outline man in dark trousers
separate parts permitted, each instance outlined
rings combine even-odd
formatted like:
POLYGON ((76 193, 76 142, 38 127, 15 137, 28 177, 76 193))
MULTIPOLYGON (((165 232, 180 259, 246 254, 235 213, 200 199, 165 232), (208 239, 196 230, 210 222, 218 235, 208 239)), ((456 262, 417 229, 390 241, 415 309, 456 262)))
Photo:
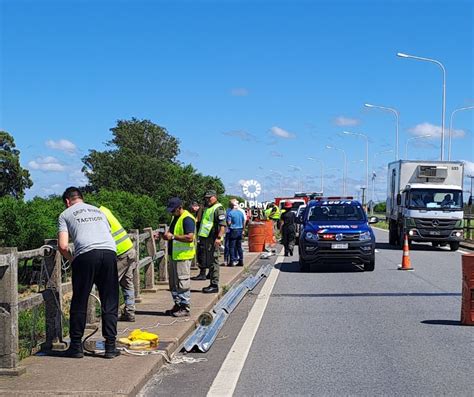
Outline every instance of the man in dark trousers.
POLYGON ((296 231, 295 224, 295 220, 296 216, 291 210, 292 206, 291 202, 287 201, 284 205, 285 211, 280 218, 280 231, 282 236, 282 240, 284 247, 284 255, 289 257, 289 255, 293 256, 293 251, 295 243, 296 231))
POLYGON ((202 289, 203 293, 217 293, 219 289, 219 263, 220 249, 226 228, 226 213, 224 207, 217 201, 217 194, 215 190, 210 190, 205 193, 206 207, 202 216, 198 234, 201 254, 202 266, 200 275, 191 279, 201 279, 205 278, 205 268, 209 268, 210 285, 202 289))
POLYGON ((67 209, 60 214, 58 221, 58 247, 61 254, 71 262, 72 272, 72 284, 73 292, 70 311, 70 334, 71 342, 69 347, 62 356, 82 359, 83 355, 82 339, 86 323, 86 316, 88 300, 93 284, 97 286, 101 303, 102 323, 102 334, 105 339, 105 358, 113 358, 121 354, 116 348, 117 323, 119 299, 119 287, 117 265, 116 244, 111 234, 111 230, 105 214, 97 207, 84 203, 81 191, 75 187, 69 187, 64 192, 62 198, 67 209), (68 247, 69 237, 74 242, 74 258, 70 253, 68 247))

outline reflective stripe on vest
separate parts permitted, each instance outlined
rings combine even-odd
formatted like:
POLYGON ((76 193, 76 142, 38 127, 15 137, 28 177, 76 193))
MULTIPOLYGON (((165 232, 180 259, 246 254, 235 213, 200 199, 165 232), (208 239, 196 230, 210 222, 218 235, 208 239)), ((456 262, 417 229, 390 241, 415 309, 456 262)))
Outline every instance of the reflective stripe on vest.
POLYGON ((108 208, 101 206, 99 209, 105 214, 111 228, 111 233, 116 245, 117 255, 119 256, 128 251, 133 247, 133 243, 129 237, 128 234, 119 222, 108 208))
POLYGON ((201 237, 207 238, 209 236, 214 224, 214 214, 217 208, 221 207, 223 206, 219 203, 215 203, 212 207, 206 208, 203 214, 202 218, 198 235, 201 237))
POLYGON ((277 206, 276 208, 275 206, 276 210, 271 216, 270 214, 270 219, 277 220, 279 220, 281 215, 280 210, 277 206))
MULTIPOLYGON (((172 259, 176 261, 185 260, 190 260, 194 258, 195 254, 195 245, 194 238, 192 242, 181 242, 174 239, 172 242, 172 259)), ((186 210, 184 210, 183 214, 179 217, 175 225, 173 235, 185 235, 183 223, 186 217, 191 217, 195 221, 194 216, 186 210)))

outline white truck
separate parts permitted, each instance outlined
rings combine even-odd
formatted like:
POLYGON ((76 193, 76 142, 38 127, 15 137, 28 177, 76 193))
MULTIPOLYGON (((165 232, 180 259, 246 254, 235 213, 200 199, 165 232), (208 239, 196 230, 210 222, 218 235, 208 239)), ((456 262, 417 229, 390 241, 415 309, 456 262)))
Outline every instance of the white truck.
POLYGON ((451 250, 456 251, 463 236, 463 172, 464 168, 462 162, 433 161, 407 161, 401 160, 388 164, 386 214, 389 227, 389 244, 394 245, 403 245, 404 234, 408 235, 409 242, 431 242, 433 246, 444 246, 449 244, 451 250))

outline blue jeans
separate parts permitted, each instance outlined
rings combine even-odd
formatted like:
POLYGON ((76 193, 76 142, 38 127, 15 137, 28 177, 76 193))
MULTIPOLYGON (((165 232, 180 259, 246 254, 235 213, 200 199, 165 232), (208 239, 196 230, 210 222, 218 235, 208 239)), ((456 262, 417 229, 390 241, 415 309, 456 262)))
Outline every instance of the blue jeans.
POLYGON ((229 248, 231 261, 234 262, 242 262, 243 260, 242 237, 242 235, 243 229, 231 229, 229 235, 230 244, 229 248))

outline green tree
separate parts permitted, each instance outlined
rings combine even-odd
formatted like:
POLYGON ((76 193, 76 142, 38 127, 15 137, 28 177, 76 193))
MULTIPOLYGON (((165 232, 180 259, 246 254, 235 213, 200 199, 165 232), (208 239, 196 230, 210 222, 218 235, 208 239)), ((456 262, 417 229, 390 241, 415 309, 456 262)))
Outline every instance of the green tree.
POLYGON ((83 170, 89 181, 88 191, 98 192, 103 189, 114 191, 125 191, 139 195, 146 195, 154 198, 160 205, 164 205, 170 197, 179 196, 187 203, 194 199, 201 199, 205 191, 209 189, 214 189, 221 195, 224 191, 224 187, 219 177, 207 176, 203 175, 190 165, 182 165, 175 159, 179 152, 179 141, 168 133, 165 129, 147 120, 134 119, 127 121, 122 120, 117 122, 117 126, 111 129, 114 138, 106 143, 110 149, 102 152, 93 149, 82 159, 84 164, 83 170))
POLYGON ((31 187, 33 183, 30 177, 29 171, 21 167, 19 159, 20 152, 15 147, 14 139, 11 135, 4 131, 0 131, 0 197, 8 195, 18 199, 23 199, 25 190, 31 187))

